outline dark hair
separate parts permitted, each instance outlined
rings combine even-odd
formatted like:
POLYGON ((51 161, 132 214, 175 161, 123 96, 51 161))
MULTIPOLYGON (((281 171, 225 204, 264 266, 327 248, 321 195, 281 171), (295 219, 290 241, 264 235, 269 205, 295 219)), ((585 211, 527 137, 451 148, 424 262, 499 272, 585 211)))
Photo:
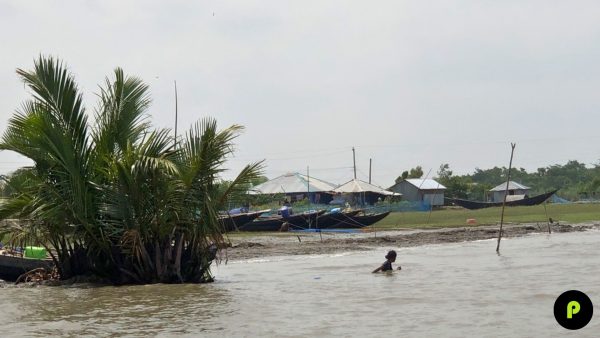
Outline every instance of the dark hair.
POLYGON ((387 259, 396 258, 397 254, 394 250, 390 250, 385 257, 387 259))

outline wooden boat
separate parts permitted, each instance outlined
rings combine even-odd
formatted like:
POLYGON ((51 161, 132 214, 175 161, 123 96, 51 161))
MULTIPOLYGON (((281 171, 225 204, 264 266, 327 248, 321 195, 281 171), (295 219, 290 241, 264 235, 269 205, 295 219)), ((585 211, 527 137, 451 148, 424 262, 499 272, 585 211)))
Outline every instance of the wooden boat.
POLYGON ((234 214, 221 215, 219 218, 222 223, 224 228, 226 232, 234 231, 238 230, 241 226, 252 221, 257 218, 262 214, 270 211, 270 209, 266 209, 268 210, 264 210, 253 212, 234 214))
MULTIPOLYGON (((539 205, 545 201, 558 191, 558 189, 549 192, 531 197, 525 198, 518 200, 506 201, 506 206, 528 206, 539 205)), ((473 210, 491 207, 495 207, 502 206, 503 202, 486 202, 466 200, 462 199, 450 198, 445 199, 450 202, 463 207, 467 209, 473 210)))
POLYGON ((4 255, 0 255, 0 279, 7 281, 15 282, 22 274, 35 269, 40 268, 50 269, 54 266, 52 260, 46 259, 37 259, 25 258, 18 256, 4 255))
POLYGON ((332 228, 339 223, 342 222, 350 217, 356 216, 356 215, 364 210, 359 209, 358 210, 346 211, 348 212, 327 213, 323 214, 318 217, 315 223, 315 228, 322 229, 328 229, 332 228))
POLYGON ((387 212, 372 214, 358 215, 350 217, 347 217, 347 219, 334 225, 332 228, 360 228, 368 226, 374 224, 389 215, 391 211, 387 211, 387 212))
POLYGON ((308 228, 310 224, 314 224, 318 216, 323 214, 326 210, 319 210, 321 211, 308 212, 292 215, 288 217, 276 216, 260 217, 239 227, 239 231, 279 231, 284 222, 289 223, 289 229, 301 229, 308 228))
POLYGON ((280 230, 283 223, 284 222, 283 217, 279 216, 271 216, 267 217, 260 217, 251 222, 249 222, 239 227, 239 231, 276 231, 280 230))

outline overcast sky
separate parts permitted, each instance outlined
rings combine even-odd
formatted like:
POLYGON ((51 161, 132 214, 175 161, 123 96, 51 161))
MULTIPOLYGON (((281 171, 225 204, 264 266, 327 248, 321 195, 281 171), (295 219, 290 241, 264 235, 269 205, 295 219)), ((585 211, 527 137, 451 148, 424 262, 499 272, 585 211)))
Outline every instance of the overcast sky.
MULTIPOLYGON (((593 1, 306 1, 16 1, 0 1, 0 132, 4 132, 8 120, 28 94, 15 73, 16 68, 30 69, 39 54, 57 56, 67 63, 83 91, 89 113, 96 104, 97 85, 119 65, 126 73, 142 77, 151 87, 153 102, 150 112, 154 126, 171 128, 174 124, 173 80, 177 81, 179 96, 179 129, 184 129, 203 116, 214 116, 222 127, 237 123, 248 128, 238 140, 237 156, 229 164, 233 174, 250 161, 267 159, 267 176, 271 178, 292 170, 306 173, 340 184, 352 178, 352 150, 355 146, 359 178, 368 179, 369 158, 373 158, 373 182, 386 187, 403 171, 420 164, 431 178, 443 162, 462 175, 495 166, 508 166, 511 142, 516 142, 514 165, 530 170, 575 159, 591 166, 600 162, 600 3, 593 1)), ((1 153, 0 173, 7 173, 29 162, 15 153, 1 153)))

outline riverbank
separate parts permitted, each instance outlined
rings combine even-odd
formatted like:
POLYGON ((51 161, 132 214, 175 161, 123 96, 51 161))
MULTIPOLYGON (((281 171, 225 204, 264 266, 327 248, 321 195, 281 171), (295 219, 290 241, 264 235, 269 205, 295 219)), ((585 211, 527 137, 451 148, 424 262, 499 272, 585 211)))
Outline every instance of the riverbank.
MULTIPOLYGON (((229 237, 231 246, 220 251, 219 256, 223 262, 234 260, 244 260, 271 256, 328 254, 340 252, 367 250, 377 247, 395 248, 410 247, 432 244, 450 243, 481 240, 497 238, 499 226, 486 226, 438 229, 432 230, 398 230, 352 233, 269 233, 258 235, 233 235, 229 237)), ((528 223, 530 224, 508 224, 504 226, 503 237, 507 238, 523 236, 536 233, 547 233, 547 224, 528 223)), ((600 229, 600 222, 586 222, 588 223, 551 225, 552 233, 573 232, 600 229)))

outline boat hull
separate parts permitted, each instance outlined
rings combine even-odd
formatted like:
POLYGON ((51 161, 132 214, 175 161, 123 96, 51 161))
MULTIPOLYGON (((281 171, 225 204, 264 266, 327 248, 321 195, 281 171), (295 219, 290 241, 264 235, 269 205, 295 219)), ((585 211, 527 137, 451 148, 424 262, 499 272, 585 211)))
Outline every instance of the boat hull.
POLYGON ((37 268, 41 268, 50 269, 53 267, 53 262, 50 260, 42 259, 32 259, 6 255, 0 255, 0 279, 13 282, 17 280, 22 274, 37 268))
POLYGON ((251 222, 257 218, 262 214, 271 210, 261 210, 261 211, 245 213, 240 214, 224 215, 219 218, 221 222, 225 231, 229 232, 238 230, 242 226, 247 223, 251 222))
MULTIPOLYGON (((549 192, 520 200, 508 201, 504 204, 507 206, 529 206, 538 205, 544 202, 559 190, 554 190, 549 192)), ((502 202, 484 202, 467 200, 461 199, 447 198, 448 201, 455 204, 463 207, 470 210, 474 210, 491 207, 496 207, 504 205, 502 202)))
POLYGON ((333 228, 341 229, 360 228, 366 227, 376 223, 389 215, 390 211, 381 213, 362 215, 352 216, 354 217, 349 217, 345 220, 339 223, 332 227, 333 228))
POLYGON ((239 227, 239 231, 279 231, 281 228, 284 222, 288 223, 290 229, 303 229, 307 228, 316 222, 318 216, 323 214, 326 211, 322 210, 314 212, 298 214, 287 217, 275 216, 263 218, 258 218, 239 227))
POLYGON ((349 212, 327 213, 322 215, 318 217, 315 224, 317 229, 329 229, 346 220, 350 217, 354 217, 363 210, 354 210, 349 212))

